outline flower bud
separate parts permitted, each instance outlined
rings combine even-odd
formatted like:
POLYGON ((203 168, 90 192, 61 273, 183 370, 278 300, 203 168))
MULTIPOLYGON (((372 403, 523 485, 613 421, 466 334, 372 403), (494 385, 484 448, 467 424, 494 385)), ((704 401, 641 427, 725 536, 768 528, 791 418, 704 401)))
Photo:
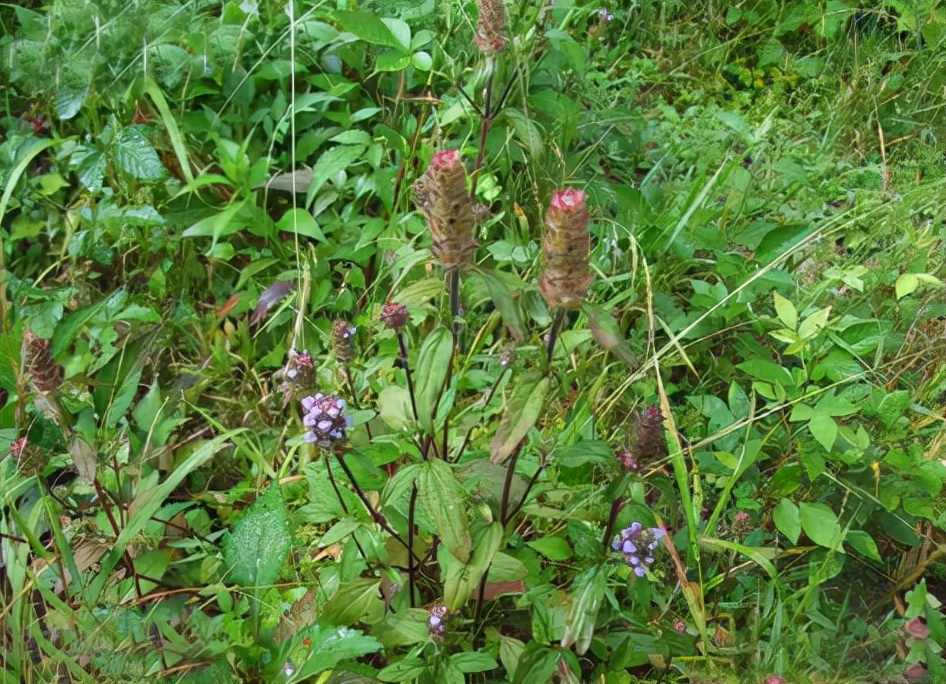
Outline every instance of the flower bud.
POLYGON ((407 307, 403 304, 392 302, 387 302, 383 307, 379 318, 384 325, 391 329, 398 330, 406 324, 409 318, 409 313, 407 307))
POLYGON ((357 329, 347 321, 343 320, 336 320, 332 327, 331 335, 337 360, 342 363, 350 363, 354 357, 354 351, 352 339, 357 329))

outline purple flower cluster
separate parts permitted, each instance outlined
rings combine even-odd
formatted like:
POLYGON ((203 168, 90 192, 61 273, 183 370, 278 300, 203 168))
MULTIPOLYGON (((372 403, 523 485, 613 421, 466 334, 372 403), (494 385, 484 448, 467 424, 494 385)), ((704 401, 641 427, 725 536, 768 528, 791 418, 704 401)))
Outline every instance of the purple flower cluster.
POLYGON ((640 522, 633 522, 631 526, 622 530, 620 534, 612 543, 612 549, 621 552, 638 577, 643 577, 647 569, 654 561, 653 553, 660 541, 666 534, 662 528, 644 528, 640 522))
POLYGON ((308 430, 304 436, 305 441, 315 443, 328 449, 334 443, 345 439, 345 429, 351 426, 352 420, 350 416, 345 415, 346 402, 337 396, 318 393, 301 399, 301 404, 304 411, 303 424, 308 430))
POLYGON ((446 634, 447 629, 446 622, 449 616, 449 612, 447 608, 444 604, 438 602, 428 609, 428 627, 431 637, 436 640, 442 640, 446 634))

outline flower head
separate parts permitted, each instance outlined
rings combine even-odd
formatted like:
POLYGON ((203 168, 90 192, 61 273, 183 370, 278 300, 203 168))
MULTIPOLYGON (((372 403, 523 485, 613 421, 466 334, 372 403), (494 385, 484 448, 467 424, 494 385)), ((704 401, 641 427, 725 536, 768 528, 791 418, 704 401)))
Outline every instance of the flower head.
POLYGON ((408 320, 409 314, 407 307, 403 304, 394 302, 387 302, 383 307, 380 316, 381 322, 387 327, 391 329, 397 330, 404 326, 408 320))
POLYGON ((446 606, 439 602, 432 605, 428 610, 428 627, 431 637, 436 640, 442 640, 446 634, 447 629, 446 624, 449 617, 449 612, 446 606))
POLYGON ((474 238, 476 219, 474 204, 467 190, 466 173, 459 150, 449 149, 437 152, 433 157, 425 173, 413 186, 415 204, 425 214, 432 239, 431 251, 447 270, 457 270, 469 264, 477 244, 474 238))
POLYGON ((575 309, 579 307, 593 279, 588 263, 591 244, 588 229, 588 215, 584 191, 570 188, 553 192, 546 216, 546 231, 543 243, 543 268, 539 283, 540 290, 550 308, 575 309))
POLYGON ((352 418, 345 414, 346 402, 337 396, 319 393, 302 399, 301 404, 304 411, 303 424, 308 430, 304 436, 305 441, 315 443, 325 448, 329 448, 334 444, 345 440, 345 430, 352 425, 352 418))
POLYGON ((352 340, 357 328, 345 320, 339 319, 332 325, 331 335, 335 351, 336 358, 343 363, 350 363, 354 357, 354 350, 352 340))
POLYGON ((903 628, 906 633, 911 637, 921 640, 927 639, 929 637, 930 631, 927 620, 921 616, 917 616, 905 624, 903 628))
POLYGON ((626 561, 632 568, 638 577, 643 577, 655 560, 653 554, 661 540, 667 533, 661 528, 644 528, 640 522, 633 522, 630 527, 623 529, 612 543, 612 548, 625 556, 626 561))
POLYGON ((476 35, 474 39, 477 46, 484 55, 491 57, 502 51, 506 43, 506 21, 503 0, 479 0, 479 12, 476 35))

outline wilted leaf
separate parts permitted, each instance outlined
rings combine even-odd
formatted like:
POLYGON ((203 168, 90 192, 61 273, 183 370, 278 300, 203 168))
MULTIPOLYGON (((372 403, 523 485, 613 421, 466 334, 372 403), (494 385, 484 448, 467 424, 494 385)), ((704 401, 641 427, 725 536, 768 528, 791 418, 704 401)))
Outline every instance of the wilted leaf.
POLYGON ((95 451, 86 441, 76 434, 69 445, 69 452, 73 462, 77 469, 79 476, 89 483, 93 482, 96 476, 97 460, 95 451))

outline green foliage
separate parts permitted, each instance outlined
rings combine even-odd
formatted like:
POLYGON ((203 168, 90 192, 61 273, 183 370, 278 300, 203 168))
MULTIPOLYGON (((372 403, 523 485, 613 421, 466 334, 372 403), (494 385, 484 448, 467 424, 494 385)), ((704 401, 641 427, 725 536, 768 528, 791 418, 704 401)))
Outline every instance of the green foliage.
POLYGON ((0 636, 4 681, 484 682, 689 681, 889 682, 921 670, 942 681, 946 455, 946 347, 943 89, 946 78, 946 5, 942 2, 603 2, 505 3, 505 47, 483 54, 487 2, 50 1, 0 4, 0 636), (417 181, 439 151, 459 149, 480 219, 472 267, 445 274, 433 258, 417 181), (547 248, 544 219, 553 190, 581 188, 590 211, 592 285, 580 309, 551 311, 538 286, 547 248), (333 442, 310 442, 299 399, 319 393, 346 401, 333 442), (407 307, 400 322, 387 317, 394 303, 407 307))

